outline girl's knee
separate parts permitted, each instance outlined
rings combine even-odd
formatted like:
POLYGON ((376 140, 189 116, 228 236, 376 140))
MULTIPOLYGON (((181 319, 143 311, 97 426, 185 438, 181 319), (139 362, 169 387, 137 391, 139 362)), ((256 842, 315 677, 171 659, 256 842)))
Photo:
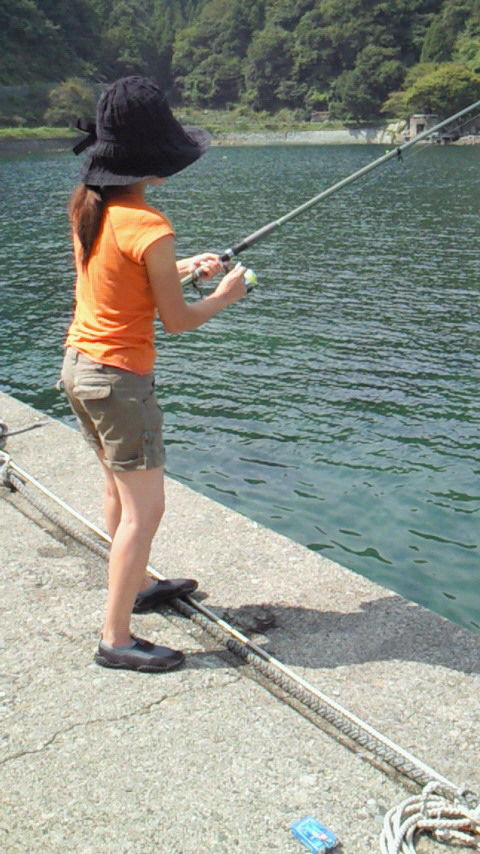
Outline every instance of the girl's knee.
POLYGON ((122 522, 131 529, 133 533, 140 537, 152 538, 156 532, 160 524, 164 511, 164 506, 162 502, 157 505, 151 505, 141 508, 138 513, 130 510, 123 510, 122 515, 122 522))
POLYGON ((115 479, 119 494, 122 507, 122 518, 129 524, 142 529, 145 534, 154 534, 163 516, 165 499, 164 498, 163 470, 159 468, 152 470, 140 470, 115 474, 115 479))

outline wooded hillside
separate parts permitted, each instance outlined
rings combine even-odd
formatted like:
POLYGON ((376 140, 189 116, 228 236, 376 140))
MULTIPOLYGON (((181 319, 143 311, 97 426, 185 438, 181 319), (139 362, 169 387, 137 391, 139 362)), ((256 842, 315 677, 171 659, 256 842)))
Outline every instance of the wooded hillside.
POLYGON ((333 118, 359 120, 380 116, 385 108, 393 115, 399 111, 402 96, 395 95, 416 84, 419 78, 446 68, 460 76, 462 85, 480 84, 480 0, 2 0, 0 7, 0 85, 59 83, 73 76, 89 83, 100 83, 128 73, 148 74, 167 89, 173 102, 200 107, 221 108, 242 104, 251 109, 274 112, 287 107, 306 117, 313 111, 328 111, 333 118))

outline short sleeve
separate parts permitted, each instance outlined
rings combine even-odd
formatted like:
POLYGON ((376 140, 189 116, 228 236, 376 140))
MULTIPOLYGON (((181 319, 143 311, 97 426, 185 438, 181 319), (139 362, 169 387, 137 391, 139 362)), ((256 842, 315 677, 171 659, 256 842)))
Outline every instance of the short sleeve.
POLYGON ((167 236, 176 236, 170 219, 161 212, 149 207, 116 207, 111 210, 115 238, 119 249, 128 258, 138 264, 143 264, 143 257, 147 248, 160 238, 167 236))
POLYGON ((138 263, 143 263, 143 256, 147 248, 160 238, 167 236, 175 236, 172 224, 167 217, 159 212, 148 211, 144 211, 139 219, 136 229, 135 234, 132 234, 131 245, 131 258, 138 263))

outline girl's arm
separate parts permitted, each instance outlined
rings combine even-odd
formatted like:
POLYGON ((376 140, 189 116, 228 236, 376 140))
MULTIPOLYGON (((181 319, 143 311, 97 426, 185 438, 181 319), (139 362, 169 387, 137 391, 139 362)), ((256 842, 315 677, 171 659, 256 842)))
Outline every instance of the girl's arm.
POLYGON ((154 243, 144 252, 144 259, 148 276, 153 292, 160 319, 166 331, 172 333, 179 333, 197 328, 223 309, 246 295, 244 276, 245 267, 237 266, 223 277, 215 290, 203 299, 190 304, 185 301, 181 284, 175 256, 175 242, 173 237, 165 236, 154 243))

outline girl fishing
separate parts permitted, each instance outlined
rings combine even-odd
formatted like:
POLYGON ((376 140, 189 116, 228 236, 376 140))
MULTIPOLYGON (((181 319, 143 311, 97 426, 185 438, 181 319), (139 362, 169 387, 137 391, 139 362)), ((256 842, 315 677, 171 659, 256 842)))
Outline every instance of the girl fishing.
POLYGON ((104 476, 104 510, 107 529, 112 539, 108 570, 108 590, 105 619, 95 661, 101 666, 146 671, 164 671, 182 664, 184 653, 130 635, 130 614, 152 610, 162 602, 193 591, 198 583, 192 579, 174 579, 154 582, 146 573, 151 544, 164 510, 164 448, 162 438, 162 414, 154 395, 154 320, 157 313, 166 331, 174 333, 195 329, 246 294, 243 266, 226 273, 210 296, 194 303, 185 302, 180 277, 196 271, 207 281, 224 269, 218 255, 207 253, 176 261, 174 229, 166 216, 145 202, 145 187, 160 184, 201 157, 208 144, 208 134, 198 129, 184 129, 173 116, 163 92, 151 80, 134 76, 121 79, 109 86, 98 101, 96 123, 87 140, 76 146, 76 153, 89 147, 79 186, 72 192, 70 210, 76 270, 75 313, 67 336, 62 383, 85 438, 99 456, 104 476))

